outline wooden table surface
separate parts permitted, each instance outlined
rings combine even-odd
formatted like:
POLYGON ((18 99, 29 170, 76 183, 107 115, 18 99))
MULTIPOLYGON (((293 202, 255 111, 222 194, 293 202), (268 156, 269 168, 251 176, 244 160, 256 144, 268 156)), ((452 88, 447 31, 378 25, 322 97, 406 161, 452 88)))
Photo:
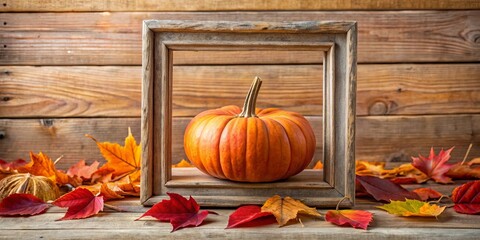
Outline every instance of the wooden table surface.
MULTIPOLYGON (((456 213, 452 208, 448 208, 437 218, 407 218, 390 215, 384 211, 376 208, 380 203, 364 199, 357 199, 356 209, 370 210, 374 214, 374 220, 367 230, 355 229, 347 227, 340 227, 327 222, 323 218, 313 219, 306 217, 301 218, 303 224, 297 223, 281 227, 275 224, 252 228, 225 229, 228 221, 228 217, 235 209, 211 209, 219 215, 209 215, 205 222, 199 227, 181 229, 170 234, 172 228, 169 223, 157 221, 148 217, 138 221, 133 221, 145 212, 148 208, 141 206, 137 198, 131 198, 126 200, 108 202, 108 203, 122 208, 128 212, 116 212, 108 209, 91 218, 77 220, 55 221, 65 215, 65 210, 57 207, 52 207, 44 214, 26 218, 22 217, 10 217, 0 218, 0 239, 334 239, 447 239, 480 239, 480 215, 468 215, 456 213)), ((419 187, 432 187, 445 194, 450 194, 455 185, 423 184, 425 185, 408 185, 407 188, 412 189, 419 187)), ((320 214, 324 215, 328 209, 319 209, 320 214)))

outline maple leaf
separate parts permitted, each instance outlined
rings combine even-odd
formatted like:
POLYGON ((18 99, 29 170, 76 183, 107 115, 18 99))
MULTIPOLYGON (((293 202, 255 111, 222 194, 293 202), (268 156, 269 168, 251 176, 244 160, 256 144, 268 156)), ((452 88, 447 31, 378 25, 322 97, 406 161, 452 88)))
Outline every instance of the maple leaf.
POLYGON ((476 158, 465 164, 462 163, 464 162, 458 163, 453 165, 446 174, 449 177, 456 179, 480 179, 480 166, 475 166, 479 164, 480 164, 480 158, 476 158))
POLYGON ((451 179, 445 175, 451 167, 451 165, 446 163, 450 158, 450 154, 453 149, 453 147, 447 150, 448 151, 441 150, 438 155, 435 155, 434 149, 432 147, 428 158, 424 157, 420 155, 418 158, 412 156, 412 165, 424 173, 430 178, 434 180, 438 183, 452 183, 451 179))
POLYGON ((194 167, 190 162, 185 160, 186 159, 182 159, 179 163, 175 164, 172 165, 172 168, 181 168, 190 167, 194 167))
POLYGON ((425 201, 431 199, 437 199, 443 196, 442 194, 437 191, 430 188, 417 188, 419 189, 414 189, 413 192, 417 194, 419 196, 420 200, 425 201))
POLYGON ((360 176, 356 175, 356 181, 362 186, 364 191, 368 193, 378 201, 404 200, 405 199, 419 199, 418 195, 407 190, 399 185, 394 183, 389 180, 371 176, 360 176))
POLYGON ((141 149, 139 145, 137 145, 136 141, 131 132, 129 127, 128 135, 125 139, 125 143, 123 147, 116 143, 104 142, 98 142, 92 135, 85 135, 95 141, 102 155, 106 159, 107 163, 102 166, 97 172, 105 171, 105 169, 113 169, 112 175, 113 181, 128 175, 133 182, 140 181, 141 155, 141 149))
POLYGON ((103 196, 105 202, 106 201, 118 199, 122 199, 125 197, 110 188, 107 183, 103 183, 100 188, 100 196, 103 196))
POLYGON ((272 213, 275 217, 280 226, 284 225, 289 221, 296 218, 299 213, 317 217, 321 216, 319 212, 314 208, 310 208, 298 200, 294 199, 290 197, 281 198, 279 195, 275 195, 267 200, 264 204, 261 209, 262 212, 267 212, 272 213))
POLYGON ((445 206, 441 207, 435 204, 431 204, 417 200, 408 199, 404 201, 391 201, 391 203, 376 207, 385 210, 390 214, 408 217, 412 216, 429 217, 436 217, 442 213, 445 209, 445 206))
POLYGON ((30 215, 28 216, 37 215, 43 213, 49 208, 49 204, 46 203, 42 200, 31 194, 12 194, 4 198, 0 203, 0 216, 30 215))
POLYGON ((373 214, 367 211, 359 210, 328 210, 325 216, 325 220, 332 223, 340 226, 349 225, 355 228, 360 228, 366 230, 369 224, 373 219, 373 214))
POLYGON ((313 168, 314 169, 318 170, 322 170, 324 166, 323 167, 323 163, 319 160, 320 161, 317 161, 313 168))
POLYGON ((40 176, 44 176, 50 179, 55 183, 62 185, 68 183, 68 176, 64 173, 60 171, 55 168, 55 163, 45 154, 39 151, 39 154, 35 154, 32 152, 30 152, 30 159, 31 159, 29 163, 23 166, 18 168, 18 172, 23 173, 29 173, 33 175, 40 176))
POLYGON ((15 170, 27 164, 27 162, 26 161, 22 159, 18 159, 10 162, 7 162, 1 159, 0 160, 0 172, 5 172, 5 173, 14 171, 15 170))
POLYGON ((451 199, 455 203, 454 210, 459 213, 468 214, 480 214, 480 181, 472 181, 464 184, 458 187, 453 190, 451 199))
POLYGON ((240 207, 232 213, 229 217, 227 228, 233 228, 243 226, 258 226, 272 223, 277 221, 276 220, 271 212, 261 212, 261 207, 254 205, 248 205, 240 207))
POLYGON ((99 163, 98 161, 94 161, 90 166, 85 164, 85 160, 81 160, 69 168, 66 174, 71 177, 78 177, 82 179, 83 181, 91 179, 92 175, 98 170, 99 163))
POLYGON ((59 207, 68 207, 67 211, 64 217, 57 220, 62 220, 81 219, 96 215, 99 211, 103 211, 104 201, 102 196, 96 196, 92 194, 89 190, 82 188, 78 188, 62 196, 53 202, 52 204, 59 207))
POLYGON ((209 213, 216 214, 215 212, 208 211, 206 210, 200 211, 200 207, 195 200, 190 196, 188 200, 184 197, 178 194, 174 193, 166 193, 170 196, 170 200, 163 200, 155 205, 136 220, 138 220, 146 216, 150 216, 155 218, 161 221, 170 221, 173 227, 172 232, 176 231, 176 230, 190 226, 199 226, 205 219, 209 213))

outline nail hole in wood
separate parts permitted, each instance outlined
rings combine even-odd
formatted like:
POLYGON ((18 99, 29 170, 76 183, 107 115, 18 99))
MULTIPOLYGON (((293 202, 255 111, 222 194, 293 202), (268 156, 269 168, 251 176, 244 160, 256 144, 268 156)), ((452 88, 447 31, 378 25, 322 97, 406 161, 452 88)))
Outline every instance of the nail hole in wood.
POLYGON ((1 100, 6 102, 11 100, 11 97, 6 96, 2 98, 3 99, 1 100))
POLYGON ((52 119, 41 119, 40 121, 43 126, 48 127, 52 127, 54 123, 54 120, 52 119))
POLYGON ((3 6, 6 7, 7 5, 7 3, 3 3, 3 6))
POLYGON ((7 22, 4 22, 3 25, 7 25, 7 22))
POLYGON ((0 139, 4 139, 5 137, 5 132, 4 131, 0 131, 0 139))
POLYGON ((7 46, 7 45, 3 45, 5 49, 7 46))

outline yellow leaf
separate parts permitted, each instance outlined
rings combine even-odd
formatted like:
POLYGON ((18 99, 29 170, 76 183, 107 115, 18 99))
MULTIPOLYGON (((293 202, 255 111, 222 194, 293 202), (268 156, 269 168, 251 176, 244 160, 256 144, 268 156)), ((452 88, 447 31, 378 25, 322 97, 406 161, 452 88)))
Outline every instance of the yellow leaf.
POLYGON ((134 137, 133 137, 129 127, 129 133, 125 140, 124 146, 120 146, 120 145, 116 143, 104 142, 99 142, 93 137, 87 134, 86 136, 94 140, 99 148, 102 155, 106 159, 107 163, 97 170, 97 172, 105 172, 105 169, 113 169, 111 180, 114 181, 126 176, 129 176, 132 182, 140 181, 141 153, 141 149, 139 145, 138 146, 134 137))
POLYGON ((438 205, 434 204, 430 204, 426 202, 415 200, 406 199, 406 201, 391 201, 391 203, 380 206, 377 207, 384 210, 391 214, 408 217, 412 216, 429 217, 436 217, 442 213, 446 207, 444 206, 442 207, 438 205))
POLYGON ((175 164, 172 165, 173 168, 178 168, 191 167, 195 167, 192 164, 184 159, 182 159, 179 163, 175 164))
POLYGON ((317 217, 321 216, 315 208, 311 208, 307 206, 301 202, 290 197, 281 198, 279 195, 275 195, 267 200, 264 204, 261 209, 262 212, 269 212, 273 214, 276 218, 277 222, 282 226, 286 224, 290 220, 295 219, 299 213, 317 217))

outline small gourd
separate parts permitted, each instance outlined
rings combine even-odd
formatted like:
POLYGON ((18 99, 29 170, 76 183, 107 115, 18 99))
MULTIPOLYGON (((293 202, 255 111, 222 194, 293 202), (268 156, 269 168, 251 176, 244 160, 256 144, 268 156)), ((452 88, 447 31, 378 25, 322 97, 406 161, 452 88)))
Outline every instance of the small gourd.
POLYGON ((42 176, 35 176, 28 173, 17 173, 4 178, 0 182, 0 200, 14 193, 28 193, 32 194, 41 199, 45 201, 54 200, 58 198, 60 194, 59 189, 53 181, 46 177, 42 176))

